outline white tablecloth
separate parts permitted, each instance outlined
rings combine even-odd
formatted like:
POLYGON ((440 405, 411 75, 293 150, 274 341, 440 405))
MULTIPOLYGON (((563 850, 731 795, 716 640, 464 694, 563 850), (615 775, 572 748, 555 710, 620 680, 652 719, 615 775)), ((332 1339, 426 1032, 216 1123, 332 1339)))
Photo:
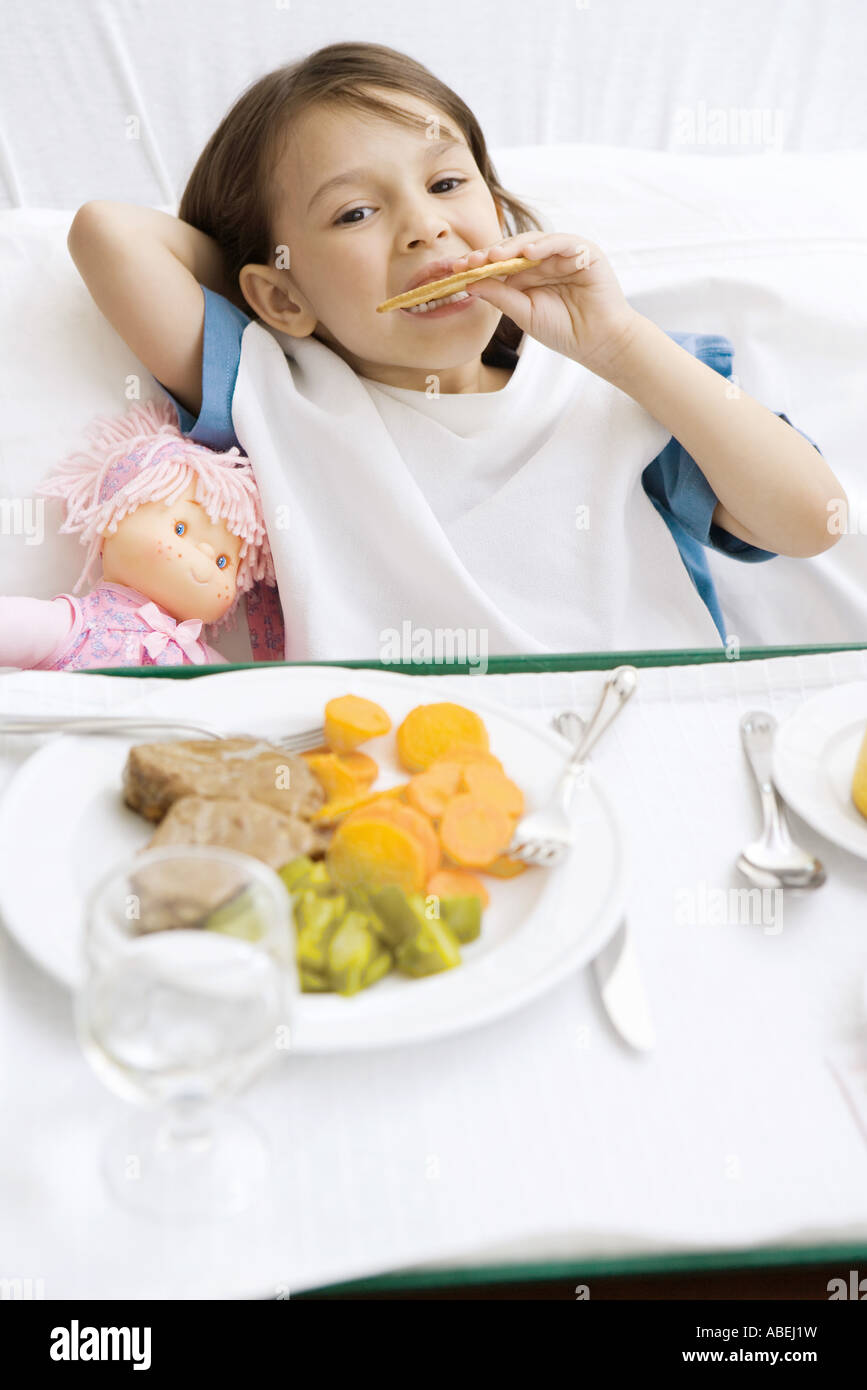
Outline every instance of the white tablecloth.
MULTIPOLYGON (((621 812, 631 865, 628 917, 657 1026, 657 1051, 641 1058, 620 1045, 603 1013, 589 969, 504 1020, 440 1042, 358 1056, 284 1057, 244 1095, 242 1106, 268 1133, 275 1153, 274 1181, 249 1213, 208 1227, 174 1229, 128 1216, 104 1193, 97 1168, 100 1143, 124 1106, 98 1082, 76 1046, 69 993, 40 971, 4 930, 0 935, 0 1041, 3 1136, 0 1152, 0 1278, 41 1279, 45 1298, 200 1298, 290 1295, 320 1285, 407 1268, 764 1246, 867 1242, 867 1151, 864 1134, 829 1065, 842 1047, 862 1047, 866 947, 867 863, 828 843, 792 814, 792 831, 827 864, 828 884, 813 895, 786 897, 782 932, 743 923, 684 925, 684 905, 711 889, 746 886, 732 866, 738 850, 758 832, 760 810, 738 735, 738 714, 762 706, 782 720, 809 694, 838 682, 867 678, 867 651, 640 670, 639 693, 593 752, 593 765, 621 812)), ((602 678, 594 672, 417 677, 420 698, 471 698, 477 690, 544 723, 564 707, 590 713, 602 678)), ((164 681, 29 671, 0 677, 0 709, 117 708, 164 681)), ((0 738, 0 790, 36 744, 0 738)))

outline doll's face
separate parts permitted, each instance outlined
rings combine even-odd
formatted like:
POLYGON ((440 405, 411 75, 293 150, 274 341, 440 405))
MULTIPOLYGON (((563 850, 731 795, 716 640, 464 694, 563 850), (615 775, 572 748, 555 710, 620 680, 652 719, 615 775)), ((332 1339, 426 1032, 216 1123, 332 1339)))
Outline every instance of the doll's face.
POLYGON ((209 624, 221 618, 235 600, 239 558, 242 542, 221 522, 213 523, 204 508, 193 500, 196 483, 192 483, 179 500, 169 503, 162 501, 143 504, 118 523, 116 532, 105 534, 102 551, 103 577, 144 593, 178 621, 196 617, 209 624))

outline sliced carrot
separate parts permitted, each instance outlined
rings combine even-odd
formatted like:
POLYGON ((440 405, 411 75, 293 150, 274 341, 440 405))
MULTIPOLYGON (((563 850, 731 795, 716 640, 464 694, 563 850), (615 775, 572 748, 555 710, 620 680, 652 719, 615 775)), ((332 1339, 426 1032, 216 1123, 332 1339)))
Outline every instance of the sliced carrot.
POLYGON ((470 709, 452 702, 436 702, 413 708, 398 727, 396 735, 398 758, 402 765, 411 772, 423 771, 436 759, 443 757, 454 744, 461 743, 485 751, 490 747, 487 731, 481 717, 470 709))
POLYGON ((502 763, 491 751, 460 743, 453 746, 441 757, 434 760, 427 769, 429 771, 445 762, 463 767, 470 763, 481 763, 505 775, 502 763))
POLYGON ((501 807, 511 816, 522 816, 524 807, 523 793, 516 783, 490 766, 479 762, 467 762, 462 769, 462 782, 467 792, 487 800, 501 807))
POLYGON ((364 786, 370 785, 375 781, 379 771, 379 766, 373 758, 366 754, 356 751, 338 754, 333 751, 328 745, 323 744, 314 749, 304 751, 299 755, 308 762, 324 756, 338 758, 341 764, 364 786))
POLYGON ((363 786, 370 787, 375 781, 379 773, 379 764, 368 754, 356 751, 339 754, 340 760, 352 773, 358 782, 363 786))
POLYGON ((484 872, 499 878, 511 878, 525 871, 530 866, 524 861, 502 854, 489 864, 484 867, 484 872))
POLYGON ((362 793, 369 784, 361 782, 339 756, 333 753, 310 756, 306 759, 308 765, 323 787, 329 801, 345 800, 362 793))
POLYGON ((424 852, 418 840, 405 829, 384 820, 370 820, 351 823, 344 821, 335 832, 325 857, 332 878, 339 886, 398 884, 406 893, 421 892, 427 877, 424 852))
POLYGON ((441 844, 450 859, 462 867, 481 868, 493 862, 505 849, 511 840, 513 832, 513 820, 503 809, 468 793, 453 798, 446 806, 439 828, 441 844))
POLYGON ((458 793, 462 770, 460 764, 440 761, 425 771, 414 775, 407 785, 407 800, 410 805, 433 819, 440 819, 448 799, 458 793))
POLYGON ((407 784, 403 783, 387 789, 346 798, 327 801, 310 816, 311 821, 329 823, 340 819, 352 812, 389 799, 400 801, 407 784))
POLYGON ((426 893, 441 897, 475 895, 481 899, 483 908, 490 904, 490 896, 484 884, 475 874, 459 869, 441 869, 431 876, 426 885, 426 893))
POLYGON ((342 753, 351 751, 369 739, 382 736, 391 729, 391 719, 385 710, 373 701, 351 694, 331 699, 326 703, 324 715, 325 741, 333 751, 342 753))
POLYGON ((328 825, 337 821, 347 814, 349 809, 355 808, 359 802, 357 798, 340 800, 327 800, 309 816, 311 823, 328 825))
POLYGON ((441 849, 439 840, 428 818, 410 806, 403 805, 395 799, 391 798, 373 802, 368 806, 350 814, 343 824, 360 823, 369 820, 383 820, 395 824, 416 838, 424 853, 426 872, 429 877, 439 868, 441 857, 441 849))

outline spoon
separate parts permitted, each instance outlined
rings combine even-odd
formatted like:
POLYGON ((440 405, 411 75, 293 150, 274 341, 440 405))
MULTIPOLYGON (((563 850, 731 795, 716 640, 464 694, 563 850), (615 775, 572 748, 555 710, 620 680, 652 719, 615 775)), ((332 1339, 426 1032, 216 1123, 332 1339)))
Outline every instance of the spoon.
POLYGON ((821 861, 792 842, 782 802, 772 780, 772 748, 777 722, 772 713, 753 711, 741 717, 740 728, 743 745, 760 793, 763 817, 763 831, 759 839, 747 845, 735 863, 747 879, 760 887, 810 889, 820 887, 826 880, 826 873, 821 861))

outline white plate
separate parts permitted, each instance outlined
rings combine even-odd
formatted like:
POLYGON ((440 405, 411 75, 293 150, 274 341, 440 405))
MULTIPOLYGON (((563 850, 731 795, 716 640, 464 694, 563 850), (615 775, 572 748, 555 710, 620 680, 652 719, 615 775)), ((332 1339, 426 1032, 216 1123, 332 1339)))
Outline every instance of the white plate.
MULTIPOLYGON (((462 965, 441 975, 418 981, 392 974, 355 997, 298 993, 293 1000, 292 1047, 298 1053, 319 1053, 397 1045, 443 1036, 492 1020, 529 1001, 590 960, 606 942, 622 916, 626 877, 622 834, 613 810, 590 773, 588 784, 574 799, 577 847, 557 869, 532 868, 512 880, 485 879, 491 898, 479 940, 462 948, 462 965)), ((18 771, 0 805, 0 909, 11 933, 38 963, 71 988, 81 981, 82 906, 85 894, 103 873, 147 844, 154 828, 122 803, 121 773, 130 746, 158 734, 115 737, 58 735, 34 753, 18 771)), ((326 700, 349 691, 378 701, 391 715, 393 732, 364 746, 381 765, 377 786, 385 787, 407 778, 396 761, 394 731, 411 707, 453 695, 435 696, 410 676, 379 671, 266 668, 163 682, 165 687, 136 703, 136 710, 200 721, 221 731, 276 736, 321 722, 326 700)), ((543 805, 551 792, 571 747, 555 732, 475 696, 463 701, 485 718, 491 748, 524 791, 527 811, 543 805)))
POLYGON ((851 798, 852 778, 867 722, 867 682, 852 682, 822 692, 810 698, 778 728, 774 742, 773 765, 774 780, 783 798, 805 821, 831 841, 859 857, 867 858, 867 820, 860 813, 851 798))

